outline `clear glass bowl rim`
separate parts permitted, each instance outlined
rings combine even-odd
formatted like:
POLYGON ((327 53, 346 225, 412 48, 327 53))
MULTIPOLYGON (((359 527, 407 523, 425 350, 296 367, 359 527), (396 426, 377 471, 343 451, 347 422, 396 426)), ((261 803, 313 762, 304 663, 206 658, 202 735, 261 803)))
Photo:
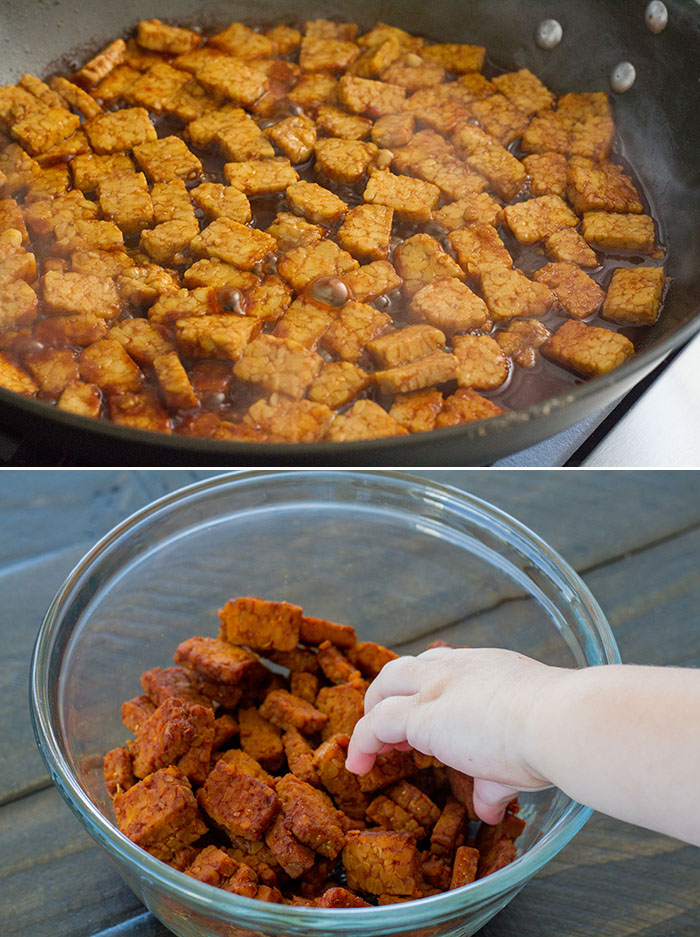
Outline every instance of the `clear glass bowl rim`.
POLYGON ((548 564, 587 606, 607 663, 620 663, 619 649, 601 607, 574 569, 540 537, 512 516, 468 492, 408 473, 381 470, 259 469, 228 472, 184 487, 146 505, 123 520, 96 543, 75 566, 53 598, 36 638, 30 670, 30 711, 37 745, 51 777, 64 799, 89 832, 119 864, 124 863, 175 902, 182 901, 201 914, 213 916, 216 920, 254 928, 267 927, 272 932, 355 933, 360 926, 369 934, 373 925, 385 934, 387 924, 398 931, 424 925, 436 925, 518 890, 565 846, 588 820, 593 810, 572 800, 556 824, 527 852, 502 870, 461 888, 418 900, 390 905, 348 909, 320 909, 263 902, 228 893, 188 877, 155 858, 127 839, 92 803, 79 784, 63 754, 50 709, 49 698, 51 649, 61 624, 61 614, 74 589, 100 559, 134 528, 162 513, 176 511, 182 503, 205 497, 212 489, 233 487, 250 481, 279 478, 342 483, 360 479, 366 483, 383 480, 397 489, 417 488, 454 513, 507 528, 521 546, 526 545, 548 564))

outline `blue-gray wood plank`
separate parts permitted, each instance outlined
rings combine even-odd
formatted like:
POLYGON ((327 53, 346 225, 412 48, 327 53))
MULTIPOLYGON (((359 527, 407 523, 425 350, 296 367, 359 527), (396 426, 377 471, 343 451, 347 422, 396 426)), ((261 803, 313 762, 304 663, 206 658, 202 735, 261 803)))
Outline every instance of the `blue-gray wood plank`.
MULTIPOLYGON (((0 934, 45 937, 163 937, 169 932, 146 912, 53 789, 34 745, 26 706, 28 669, 33 640, 51 596, 81 555, 116 523, 154 498, 216 472, 184 471, 4 472, 0 484, 0 631, 2 641, 0 679, 0 725, 3 741, 0 776, 0 934)), ((429 471, 420 474, 461 487, 500 506, 538 532, 582 573, 609 617, 625 661, 700 666, 700 565, 700 473, 429 471)), ((484 937, 556 937, 600 937, 695 937, 700 931, 700 852, 676 841, 596 815, 575 839, 483 932, 484 937)))

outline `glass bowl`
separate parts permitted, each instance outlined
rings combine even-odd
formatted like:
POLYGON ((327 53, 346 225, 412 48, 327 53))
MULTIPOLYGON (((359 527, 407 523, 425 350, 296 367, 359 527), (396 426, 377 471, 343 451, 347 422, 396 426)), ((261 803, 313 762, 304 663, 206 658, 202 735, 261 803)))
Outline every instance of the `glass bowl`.
POLYGON ((140 672, 154 666, 169 666, 176 644, 193 634, 217 634, 217 610, 232 595, 254 595, 301 604, 307 614, 355 625, 359 638, 376 640, 406 653, 418 652, 438 637, 455 644, 506 646, 556 665, 578 667, 619 662, 619 653, 604 614, 582 581, 561 557, 524 526, 491 505, 455 489, 395 472, 246 471, 211 479, 176 492, 139 511, 102 539, 75 568, 50 605, 36 642, 31 673, 32 716, 38 745, 53 779, 72 810, 114 860, 127 884, 163 923, 181 937, 335 934, 350 935, 472 935, 503 907, 581 828, 592 812, 554 788, 520 798, 527 829, 518 841, 518 857, 512 864, 480 881, 440 895, 390 906, 331 910, 272 904, 234 895, 184 876, 137 847, 117 830, 102 776, 102 755, 127 737, 120 719, 120 703, 140 692, 140 672))

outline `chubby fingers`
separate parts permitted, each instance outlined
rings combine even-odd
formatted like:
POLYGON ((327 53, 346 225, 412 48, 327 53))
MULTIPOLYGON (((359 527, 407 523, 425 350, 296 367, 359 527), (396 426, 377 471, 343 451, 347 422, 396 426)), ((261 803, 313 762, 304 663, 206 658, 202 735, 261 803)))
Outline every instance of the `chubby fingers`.
POLYGON ((391 696, 380 700, 356 723, 349 746, 346 761, 346 768, 353 773, 364 774, 372 768, 377 754, 397 746, 403 747, 406 742, 407 723, 418 702, 418 695, 391 696))
POLYGON ((379 674, 370 685, 366 693, 364 704, 365 713, 369 713, 380 701, 390 697, 408 696, 417 692, 421 684, 425 669, 424 665, 420 663, 418 658, 410 656, 403 656, 391 661, 384 666, 379 674))
POLYGON ((487 824, 494 825, 500 822, 503 818, 506 806, 520 791, 516 788, 496 782, 477 778, 474 782, 473 800, 475 812, 479 818, 487 824))

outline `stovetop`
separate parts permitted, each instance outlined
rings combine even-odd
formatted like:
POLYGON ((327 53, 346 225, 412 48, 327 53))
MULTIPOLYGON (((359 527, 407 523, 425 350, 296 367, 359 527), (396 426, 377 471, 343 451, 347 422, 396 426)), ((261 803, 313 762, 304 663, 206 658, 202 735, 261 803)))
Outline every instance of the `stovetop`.
MULTIPOLYGON (((670 356, 620 401, 543 442, 497 461, 493 467, 700 467, 700 335, 670 356)), ((49 450, 30 439, 26 439, 6 430, 0 422, 0 467, 78 467, 94 465, 94 461, 83 461, 74 446, 62 448, 58 443, 49 450)))

